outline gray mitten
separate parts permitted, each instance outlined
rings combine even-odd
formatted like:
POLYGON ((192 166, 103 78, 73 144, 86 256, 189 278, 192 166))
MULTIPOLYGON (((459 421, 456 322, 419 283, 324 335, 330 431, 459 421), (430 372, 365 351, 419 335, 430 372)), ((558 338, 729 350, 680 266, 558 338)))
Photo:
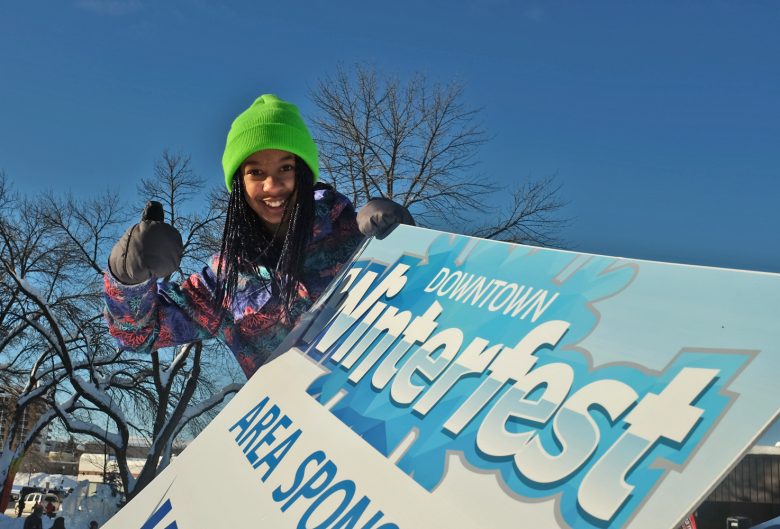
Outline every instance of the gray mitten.
POLYGON ((399 224, 415 225, 414 219, 405 207, 387 198, 376 198, 368 201, 360 210, 357 215, 357 221, 359 229, 365 236, 374 236, 381 240, 391 232, 393 228, 399 224))
POLYGON ((164 222, 164 211, 160 202, 150 201, 146 205, 140 222, 127 230, 113 248, 109 258, 109 269, 116 279, 125 284, 131 285, 141 283, 152 277, 166 277, 177 270, 183 253, 182 237, 174 227, 164 222))

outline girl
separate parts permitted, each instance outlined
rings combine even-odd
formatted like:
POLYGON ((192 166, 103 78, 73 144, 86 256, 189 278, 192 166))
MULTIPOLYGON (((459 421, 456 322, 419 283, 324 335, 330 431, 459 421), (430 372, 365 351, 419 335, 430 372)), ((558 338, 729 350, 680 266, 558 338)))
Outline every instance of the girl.
POLYGON ((263 95, 234 120, 228 135, 222 162, 230 199, 220 250, 209 266, 180 284, 157 280, 177 271, 183 250, 181 236, 173 227, 164 223, 161 204, 149 202, 139 223, 128 230, 112 250, 105 279, 106 316, 110 331, 123 348, 137 350, 151 350, 220 335, 233 352, 248 378, 253 374, 322 293, 367 234, 381 236, 399 222, 414 224, 406 208, 386 199, 371 200, 357 216, 347 198, 319 182, 317 150, 296 106, 273 95, 263 95))

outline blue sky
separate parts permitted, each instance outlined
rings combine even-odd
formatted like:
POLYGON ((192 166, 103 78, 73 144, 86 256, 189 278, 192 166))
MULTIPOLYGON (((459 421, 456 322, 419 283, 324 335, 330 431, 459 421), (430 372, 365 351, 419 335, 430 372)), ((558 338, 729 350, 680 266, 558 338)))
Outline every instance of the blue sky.
MULTIPOLYGON (((110 188, 134 199, 136 181, 151 174, 154 161, 165 147, 191 154, 195 170, 206 179, 221 182, 220 158, 228 125, 258 94, 271 92, 298 103, 305 114, 312 111, 306 95, 321 76, 333 73, 337 64, 372 63, 381 71, 405 77, 422 71, 434 82, 462 81, 468 104, 483 108, 482 121, 492 138, 480 153, 480 172, 506 185, 523 178, 557 175, 569 204, 563 213, 573 220, 563 234, 572 250, 649 259, 780 272, 780 3, 767 1, 741 2, 625 2, 401 1, 387 2, 343 1, 296 3, 293 11, 276 2, 211 2, 204 0, 27 0, 5 2, 0 17, 0 167, 22 191, 88 194, 110 188)), ((485 204, 486 212, 502 204, 485 204)))
POLYGON ((219 181, 221 151, 230 120, 260 93, 275 92, 312 112, 306 95, 320 77, 333 71, 338 63, 372 62, 379 70, 405 76, 421 70, 434 82, 463 81, 468 104, 484 108, 482 122, 493 138, 480 152, 480 171, 503 184, 527 177, 558 176, 569 204, 564 213, 573 220, 564 235, 571 249, 641 258, 780 272, 780 177, 780 60, 780 5, 776 2, 514 2, 499 0, 372 3, 352 1, 298 3, 295 11, 283 9, 280 3, 189 0, 62 0, 6 2, 0 20, 0 167, 25 189, 83 193, 117 187, 130 196, 139 177, 149 176, 155 159, 165 147, 190 153, 199 175, 219 181))

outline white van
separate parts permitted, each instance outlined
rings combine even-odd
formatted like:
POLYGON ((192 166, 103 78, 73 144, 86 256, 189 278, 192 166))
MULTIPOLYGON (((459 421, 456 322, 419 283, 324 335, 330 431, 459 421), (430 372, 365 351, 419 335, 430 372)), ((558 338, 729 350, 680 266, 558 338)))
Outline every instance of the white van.
POLYGON ((29 493, 24 499, 25 505, 23 513, 31 513, 36 505, 41 505, 44 510, 44 514, 46 514, 46 508, 49 501, 53 504, 55 512, 58 508, 59 510, 60 502, 58 496, 52 493, 29 493))

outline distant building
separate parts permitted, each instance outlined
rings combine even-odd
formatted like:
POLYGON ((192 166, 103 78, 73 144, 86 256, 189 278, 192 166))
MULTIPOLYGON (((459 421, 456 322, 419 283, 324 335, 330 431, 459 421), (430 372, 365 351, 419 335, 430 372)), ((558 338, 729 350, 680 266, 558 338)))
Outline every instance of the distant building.
MULTIPOLYGON (((10 393, 0 393, 0 453, 2 453, 2 447, 10 428, 16 406, 16 402, 17 396, 10 393)), ((44 410, 43 403, 34 402, 24 408, 20 425, 21 435, 17 436, 17 440, 29 433, 30 429, 40 417, 44 410)), ((35 451, 41 454, 45 454, 47 450, 47 430, 45 427, 37 436, 34 440, 29 450, 35 451)))
POLYGON ((756 446, 751 449, 714 489, 699 508, 697 514, 697 526, 701 529, 719 529, 725 526, 727 517, 738 516, 750 518, 754 525, 780 516, 780 446, 756 446))
MULTIPOLYGON (((91 442, 79 447, 80 455, 78 459, 78 481, 85 480, 96 483, 115 481, 118 476, 118 467, 113 453, 109 448, 107 456, 103 443, 91 442)), ((132 437, 127 441, 131 444, 126 449, 128 467, 132 476, 137 478, 142 470, 149 452, 150 448, 146 439, 139 437, 132 437)), ((172 450, 172 460, 186 447, 187 442, 176 442, 172 450)))
MULTIPOLYGON (((76 476, 79 462, 76 452, 72 450, 67 451, 50 450, 47 454, 46 470, 50 472, 76 476)), ((49 442, 50 447, 56 443, 49 442)))
MULTIPOLYGON (((118 474, 118 468, 115 457, 109 455, 107 456, 103 453, 82 453, 79 459, 77 479, 80 481, 85 480, 97 483, 103 483, 105 475, 114 475, 118 474)), ((128 458, 127 460, 131 475, 137 478, 141 471, 146 460, 145 458, 128 458)))

